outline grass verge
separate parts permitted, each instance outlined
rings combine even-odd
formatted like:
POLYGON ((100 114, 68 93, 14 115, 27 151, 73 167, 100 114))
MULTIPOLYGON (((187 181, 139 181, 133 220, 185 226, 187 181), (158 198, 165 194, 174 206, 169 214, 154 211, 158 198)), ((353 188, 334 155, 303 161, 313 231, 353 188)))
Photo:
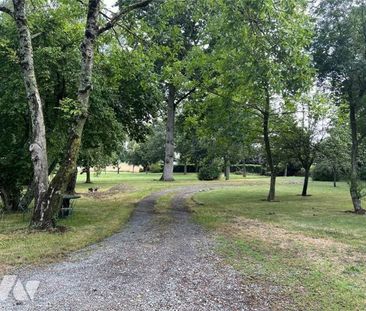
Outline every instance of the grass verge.
POLYGON ((152 192, 165 188, 188 184, 196 182, 196 176, 192 174, 188 175, 177 175, 176 182, 167 184, 159 181, 160 174, 139 174, 123 173, 119 175, 110 173, 103 173, 99 176, 93 176, 93 184, 84 184, 84 176, 79 176, 76 191, 82 194, 82 198, 77 200, 73 215, 61 221, 57 224, 67 227, 66 231, 62 233, 36 232, 28 230, 29 214, 5 214, 0 219, 0 275, 10 272, 13 268, 23 265, 29 265, 49 263, 63 259, 66 254, 102 240, 120 230, 128 220, 137 202, 152 192), (88 187, 99 188, 98 193, 88 194, 88 187))
POLYGON ((364 310, 366 303, 366 269, 365 265, 366 255, 365 230, 366 218, 344 212, 352 209, 347 184, 342 184, 335 190, 330 183, 311 183, 310 190, 312 196, 302 197, 297 195, 301 189, 301 179, 291 178, 281 178, 278 187, 279 202, 270 203, 262 201, 268 188, 268 181, 262 180, 248 181, 244 187, 198 193, 194 199, 202 204, 193 204, 195 221, 218 233, 219 250, 229 262, 245 275, 247 279, 256 284, 265 284, 263 295, 266 295, 265 288, 279 287, 278 297, 271 302, 271 309, 279 310, 364 310), (283 300, 287 300, 286 306, 283 305, 283 300))

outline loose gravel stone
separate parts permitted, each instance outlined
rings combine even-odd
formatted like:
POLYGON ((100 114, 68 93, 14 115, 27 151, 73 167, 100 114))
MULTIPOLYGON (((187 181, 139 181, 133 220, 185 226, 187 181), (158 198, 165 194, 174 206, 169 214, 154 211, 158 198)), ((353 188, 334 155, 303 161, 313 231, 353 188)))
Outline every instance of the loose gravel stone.
POLYGON ((190 220, 190 214, 185 211, 185 199, 196 192, 208 189, 199 185, 165 190, 151 195, 140 202, 127 226, 120 232, 100 243, 73 254, 64 262, 47 266, 20 270, 15 272, 23 283, 29 280, 40 281, 39 289, 35 296, 34 301, 19 303, 12 298, 0 303, 0 310, 89 310, 121 310, 132 311, 136 310, 147 311, 153 310, 166 311, 190 310, 195 311, 205 310, 209 311, 222 310, 232 311, 247 310, 270 310, 269 301, 274 297, 261 297, 261 286, 247 285, 245 278, 224 262, 215 252, 215 240, 201 228, 190 220), (170 213, 171 221, 162 223, 158 214, 154 212, 154 205, 159 197, 172 192, 177 192, 172 201, 172 208, 170 213))

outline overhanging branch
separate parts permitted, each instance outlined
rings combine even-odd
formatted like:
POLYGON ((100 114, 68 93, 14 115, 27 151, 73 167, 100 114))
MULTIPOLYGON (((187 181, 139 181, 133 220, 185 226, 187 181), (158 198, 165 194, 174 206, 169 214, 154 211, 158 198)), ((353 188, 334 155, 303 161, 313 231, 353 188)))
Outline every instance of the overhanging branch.
POLYGON ((187 98, 196 91, 196 87, 195 87, 181 97, 175 102, 175 106, 176 106, 185 99, 187 98))
POLYGON ((14 13, 11 9, 4 6, 0 6, 0 12, 2 12, 6 13, 12 17, 14 18, 14 13))
POLYGON ((142 8, 145 7, 150 4, 153 0, 144 0, 128 6, 122 9, 112 17, 111 18, 104 26, 100 27, 98 31, 98 35, 99 35, 107 31, 116 25, 121 18, 128 13, 136 9, 142 8))

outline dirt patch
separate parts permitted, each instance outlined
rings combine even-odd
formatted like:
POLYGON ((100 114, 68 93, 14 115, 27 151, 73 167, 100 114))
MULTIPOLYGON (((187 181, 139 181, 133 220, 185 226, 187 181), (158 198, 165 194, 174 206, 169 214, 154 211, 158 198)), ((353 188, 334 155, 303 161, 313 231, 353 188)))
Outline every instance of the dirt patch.
POLYGON ((104 199, 118 194, 121 193, 131 192, 135 190, 134 188, 128 185, 124 184, 119 184, 105 191, 102 191, 99 189, 95 192, 82 193, 83 196, 86 197, 98 199, 104 199))
POLYGON ((243 217, 237 217, 228 224, 223 225, 219 230, 220 233, 240 238, 244 237, 253 240, 260 240, 272 246, 291 253, 298 257, 304 257, 312 261, 321 261, 325 259, 339 265, 349 264, 359 260, 366 261, 366 255, 356 251, 344 243, 325 238, 313 238, 297 232, 293 232, 272 224, 264 223, 257 220, 248 219, 243 217))
POLYGON ((3 264, 0 264, 0 277, 10 272, 11 270, 11 266, 3 264))

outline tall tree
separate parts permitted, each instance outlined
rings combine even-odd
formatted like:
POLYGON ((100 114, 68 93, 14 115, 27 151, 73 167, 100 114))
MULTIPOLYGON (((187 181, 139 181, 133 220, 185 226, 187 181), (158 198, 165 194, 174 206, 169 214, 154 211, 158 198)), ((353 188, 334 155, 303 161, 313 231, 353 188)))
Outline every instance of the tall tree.
POLYGON ((317 35, 314 44, 314 56, 319 72, 320 77, 324 80, 330 80, 334 89, 335 93, 339 95, 339 102, 345 101, 348 105, 352 144, 351 151, 350 193, 355 213, 362 214, 366 213, 361 204, 362 193, 362 189, 360 181, 359 162, 359 152, 360 144, 363 140, 365 136, 365 125, 364 120, 365 116, 366 90, 366 5, 364 1, 342 0, 323 0, 315 11, 317 16, 317 35))
POLYGON ((302 192, 302 196, 308 196, 308 186, 310 174, 310 169, 318 155, 320 151, 320 147, 323 140, 327 135, 330 124, 331 116, 337 112, 336 109, 331 109, 329 104, 330 99, 323 90, 317 90, 313 89, 309 94, 303 94, 300 98, 296 100, 295 109, 294 113, 284 117, 283 122, 286 125, 281 133, 281 146, 288 157, 299 162, 304 170, 304 180, 302 192))
POLYGON ((147 6, 153 0, 147 0, 131 4, 123 7, 116 13, 110 16, 104 15, 108 20, 101 26, 99 24, 101 0, 89 0, 87 11, 86 26, 83 41, 81 45, 81 65, 78 92, 76 100, 68 102, 74 116, 62 162, 59 170, 49 186, 48 183, 48 168, 46 135, 43 109, 35 72, 32 41, 31 33, 27 18, 27 8, 25 0, 13 0, 13 6, 1 5, 0 11, 9 14, 15 21, 19 38, 19 57, 28 100, 32 124, 32 143, 30 148, 34 171, 35 206, 32 218, 32 226, 41 229, 49 228, 55 225, 53 217, 61 204, 62 194, 66 189, 75 170, 77 158, 80 149, 81 139, 90 104, 90 96, 92 88, 92 76, 94 60, 94 49, 97 38, 112 28, 127 14, 133 10, 147 6))
POLYGON ((195 1, 193 0, 185 1, 166 0, 151 6, 151 8, 144 17, 146 27, 146 32, 149 36, 151 41, 155 42, 156 46, 153 50, 156 56, 156 66, 160 79, 162 88, 165 95, 165 109, 166 129, 165 152, 164 168, 162 180, 166 181, 170 181, 174 180, 173 174, 175 147, 174 138, 176 113, 178 106, 194 93, 199 83, 199 76, 197 68, 200 64, 196 60, 202 58, 201 56, 204 52, 204 44, 202 39, 202 35, 205 25, 205 21, 202 17, 201 5, 203 1, 195 1))
POLYGON ((33 165, 34 190, 35 196, 35 210, 39 211, 39 219, 47 218, 46 214, 47 208, 45 205, 45 199, 48 186, 48 163, 45 124, 41 98, 35 72, 34 63, 32 40, 27 18, 25 0, 13 0, 13 10, 10 6, 0 6, 0 11, 4 12, 11 16, 14 20, 17 28, 19 39, 19 57, 28 103, 31 119, 32 136, 31 143, 29 148, 33 165))
POLYGON ((212 22, 217 39, 216 46, 218 62, 217 70, 221 73, 219 79, 215 79, 217 86, 215 91, 221 95, 229 96, 237 101, 242 102, 243 106, 253 111, 261 121, 263 143, 268 167, 271 174, 270 188, 267 200, 272 202, 275 198, 275 188, 277 172, 277 164, 273 152, 273 140, 276 130, 273 122, 281 112, 285 110, 289 98, 294 96, 307 86, 311 74, 309 56, 305 50, 311 39, 311 27, 310 19, 306 12, 306 1, 283 0, 279 1, 240 1, 220 3, 220 12, 212 22))

